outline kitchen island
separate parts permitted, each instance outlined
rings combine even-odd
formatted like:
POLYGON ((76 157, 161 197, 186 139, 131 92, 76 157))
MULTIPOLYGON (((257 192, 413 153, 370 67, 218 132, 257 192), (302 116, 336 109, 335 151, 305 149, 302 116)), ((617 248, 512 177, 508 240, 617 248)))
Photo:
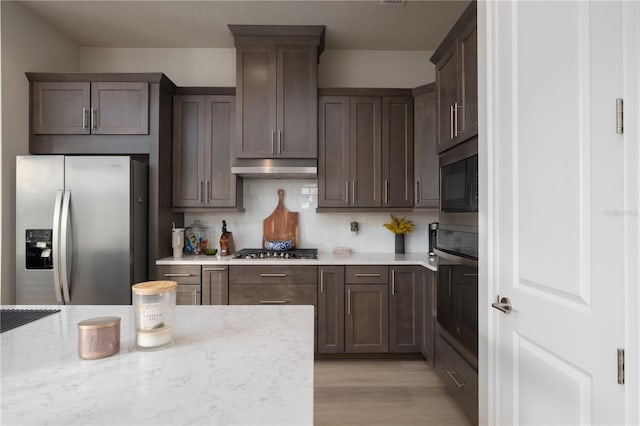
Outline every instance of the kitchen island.
MULTIPOLYGON (((8 425, 30 424, 83 425, 101 424, 118 425, 165 425, 188 424, 231 425, 311 425, 313 421, 313 380, 314 314, 312 306, 176 306, 175 341, 170 348, 142 353, 134 348, 133 306, 55 306, 62 311, 1 334, 1 400, 0 423, 8 425), (82 360, 77 355, 77 322, 99 316, 121 316, 121 350, 115 356, 92 361, 82 360)), ((2 308, 30 308, 24 306, 2 308)))

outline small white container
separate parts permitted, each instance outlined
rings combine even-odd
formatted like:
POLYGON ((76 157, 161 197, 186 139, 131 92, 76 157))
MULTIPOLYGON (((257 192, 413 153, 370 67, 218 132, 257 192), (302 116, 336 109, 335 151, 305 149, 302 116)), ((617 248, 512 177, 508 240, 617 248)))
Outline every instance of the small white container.
POLYGON ((175 317, 176 295, 177 283, 173 281, 150 281, 136 284, 132 286, 132 293, 135 316, 136 348, 143 350, 153 350, 163 348, 173 344, 173 332, 175 317))

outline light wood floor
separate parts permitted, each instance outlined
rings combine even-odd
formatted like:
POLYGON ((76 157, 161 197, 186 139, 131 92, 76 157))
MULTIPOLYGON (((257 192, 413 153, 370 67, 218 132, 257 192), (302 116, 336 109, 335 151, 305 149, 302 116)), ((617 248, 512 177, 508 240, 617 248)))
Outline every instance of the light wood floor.
POLYGON ((453 425, 467 426, 471 424, 457 407, 428 363, 418 360, 317 360, 315 364, 314 407, 314 424, 318 426, 341 425, 366 426, 440 425, 444 426, 453 425))

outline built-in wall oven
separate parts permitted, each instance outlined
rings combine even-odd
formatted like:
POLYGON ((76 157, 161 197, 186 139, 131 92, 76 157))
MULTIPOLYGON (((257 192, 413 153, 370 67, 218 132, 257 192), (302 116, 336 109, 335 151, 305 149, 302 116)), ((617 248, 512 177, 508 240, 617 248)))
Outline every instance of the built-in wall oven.
POLYGON ((437 233, 437 243, 435 252, 438 256, 437 291, 437 320, 439 327, 443 330, 472 356, 477 360, 478 346, 478 159, 477 137, 440 154, 440 192, 441 206, 439 216, 439 227, 437 233))

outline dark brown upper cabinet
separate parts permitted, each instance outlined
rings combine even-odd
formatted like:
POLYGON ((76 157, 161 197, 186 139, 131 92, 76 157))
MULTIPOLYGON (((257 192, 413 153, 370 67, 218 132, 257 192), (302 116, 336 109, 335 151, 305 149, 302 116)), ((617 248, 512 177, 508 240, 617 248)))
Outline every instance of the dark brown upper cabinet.
POLYGON ((319 183, 318 206, 319 211, 339 211, 343 208, 364 211, 378 211, 385 208, 394 209, 412 208, 413 202, 413 104, 411 91, 402 89, 321 89, 319 101, 319 183))
POLYGON ((317 158, 317 63, 324 44, 324 26, 274 26, 228 25, 234 36, 236 48, 236 121, 237 141, 233 154, 234 158, 317 158))
POLYGON ((415 187, 415 208, 437 209, 439 205, 439 159, 437 149, 437 117, 435 84, 431 83, 417 88, 413 90, 414 98, 414 165, 415 187))
POLYGON ((477 63, 477 9, 476 2, 471 2, 430 59, 436 66, 437 120, 438 152, 442 152, 477 135, 478 129, 477 63))
POLYGON ((34 82, 32 86, 32 133, 37 135, 72 134, 134 135, 144 135, 149 133, 149 86, 147 82, 34 82))
POLYGON ((242 206, 242 181, 231 173, 231 156, 230 151, 233 139, 235 108, 235 97, 224 95, 179 95, 174 97, 173 158, 173 208, 180 210, 196 210, 200 208, 237 208, 242 206))

